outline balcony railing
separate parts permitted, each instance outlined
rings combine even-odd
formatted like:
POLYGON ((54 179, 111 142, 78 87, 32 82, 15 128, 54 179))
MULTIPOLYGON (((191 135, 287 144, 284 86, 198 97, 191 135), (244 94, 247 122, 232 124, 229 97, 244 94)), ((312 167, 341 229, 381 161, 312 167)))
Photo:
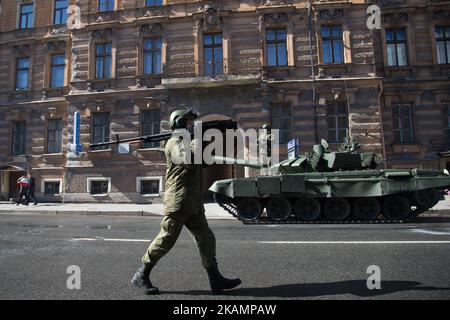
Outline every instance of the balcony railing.
MULTIPOLYGON (((261 60, 257 57, 251 57, 249 58, 245 58, 229 61, 227 65, 229 69, 228 75, 237 75, 241 76, 252 75, 257 75, 262 73, 261 64, 261 60)), ((187 62, 180 62, 170 63, 164 67, 163 78, 179 78, 196 77, 196 69, 197 63, 192 61, 187 62)))

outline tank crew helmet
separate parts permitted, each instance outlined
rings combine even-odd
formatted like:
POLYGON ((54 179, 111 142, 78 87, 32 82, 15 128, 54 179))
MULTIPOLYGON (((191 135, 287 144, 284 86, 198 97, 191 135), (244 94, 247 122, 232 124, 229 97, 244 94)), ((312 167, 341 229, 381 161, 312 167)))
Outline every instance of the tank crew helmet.
POLYGON ((194 120, 198 118, 199 114, 192 108, 188 109, 183 109, 177 110, 173 112, 172 113, 170 117, 170 126, 172 130, 179 129, 186 129, 188 120, 194 120))

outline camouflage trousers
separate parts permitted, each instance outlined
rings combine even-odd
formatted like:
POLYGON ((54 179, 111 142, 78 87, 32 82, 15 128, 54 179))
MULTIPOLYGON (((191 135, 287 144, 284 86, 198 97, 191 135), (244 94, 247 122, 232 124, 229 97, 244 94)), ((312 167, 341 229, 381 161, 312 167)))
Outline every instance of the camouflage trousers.
POLYGON ((172 249, 176 242, 184 225, 189 230, 193 238, 196 243, 200 253, 202 264, 206 269, 213 265, 214 258, 216 255, 216 242, 215 235, 209 227, 204 212, 196 213, 173 213, 166 215, 161 223, 161 229, 159 233, 150 245, 142 259, 142 261, 155 264, 172 249))

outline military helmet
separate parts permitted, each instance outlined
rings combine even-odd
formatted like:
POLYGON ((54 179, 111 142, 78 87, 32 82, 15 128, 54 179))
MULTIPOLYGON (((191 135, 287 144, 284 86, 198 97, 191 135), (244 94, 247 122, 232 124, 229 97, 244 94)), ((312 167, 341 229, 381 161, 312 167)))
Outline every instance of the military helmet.
POLYGON ((191 120, 196 119, 198 118, 198 114, 194 109, 190 108, 191 109, 180 109, 173 112, 172 113, 170 117, 170 126, 172 130, 176 129, 185 128, 187 120, 191 120))
POLYGON ((271 126, 269 124, 265 123, 262 125, 262 129, 269 130, 271 130, 271 126))

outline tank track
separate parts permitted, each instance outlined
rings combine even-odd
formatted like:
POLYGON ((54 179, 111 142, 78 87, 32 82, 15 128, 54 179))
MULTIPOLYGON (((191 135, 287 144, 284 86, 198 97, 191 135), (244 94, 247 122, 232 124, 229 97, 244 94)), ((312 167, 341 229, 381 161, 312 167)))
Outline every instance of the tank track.
POLYGON ((287 220, 281 221, 274 221, 267 218, 263 216, 259 219, 250 221, 241 219, 238 214, 236 205, 230 202, 222 201, 226 198, 216 197, 215 194, 215 199, 218 205, 234 217, 246 225, 278 225, 301 224, 312 224, 310 225, 319 224, 400 224, 405 223, 412 219, 417 218, 421 214, 427 211, 428 209, 421 208, 417 208, 411 211, 410 216, 403 220, 391 220, 383 218, 375 220, 343 220, 341 221, 323 220, 308 221, 296 219, 294 215, 291 215, 287 220))

